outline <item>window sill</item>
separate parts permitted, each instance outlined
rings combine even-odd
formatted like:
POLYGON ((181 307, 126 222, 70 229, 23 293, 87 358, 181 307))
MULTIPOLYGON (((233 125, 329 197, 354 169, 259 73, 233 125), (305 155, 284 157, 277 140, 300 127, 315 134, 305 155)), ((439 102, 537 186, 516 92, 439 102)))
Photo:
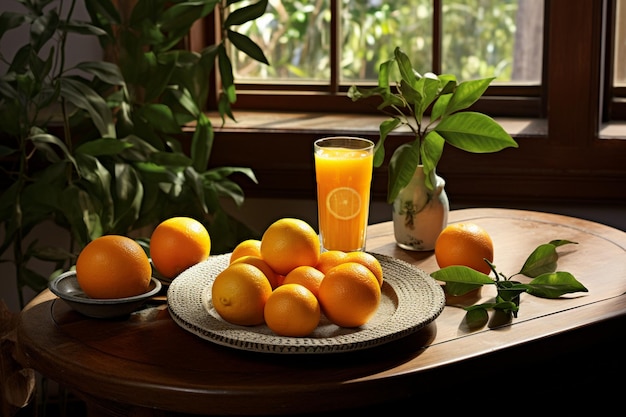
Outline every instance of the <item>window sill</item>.
MULTIPOLYGON (((585 203, 626 204, 626 167, 622 161, 626 150, 626 140, 605 140, 626 138, 626 124, 613 124, 604 126, 598 138, 588 138, 576 144, 568 138, 549 138, 548 124, 546 119, 495 118, 518 142, 519 148, 508 148, 495 154, 470 154, 447 145, 437 169, 439 174, 447 181, 446 190, 456 204, 506 205, 515 203, 550 202, 572 204, 585 203)), ((238 180, 247 196, 265 198, 314 199, 316 189, 311 145, 315 139, 326 136, 352 135, 377 140, 379 123, 386 118, 380 115, 290 112, 235 111, 236 121, 227 119, 224 125, 216 112, 209 115, 216 134, 209 167, 234 166, 252 168, 259 183, 254 183, 246 178, 238 180)), ((372 200, 386 201, 387 168, 384 164, 373 172, 372 200)), ((387 161, 395 148, 411 138, 408 130, 396 130, 386 140, 387 161)))
MULTIPOLYGON (((276 112, 240 111, 234 113, 236 121, 226 119, 224 126, 217 112, 208 114, 216 131, 228 132, 243 131, 303 132, 303 131, 342 135, 352 134, 373 135, 378 135, 379 124, 386 119, 383 115, 345 114, 330 114, 307 112, 276 112)), ((514 137, 538 137, 547 135, 547 121, 543 119, 513 118, 505 118, 497 117, 496 119, 506 131, 514 137)), ((401 135, 409 132, 408 128, 396 130, 394 134, 401 135)), ((626 126, 623 131, 626 137, 626 126)))

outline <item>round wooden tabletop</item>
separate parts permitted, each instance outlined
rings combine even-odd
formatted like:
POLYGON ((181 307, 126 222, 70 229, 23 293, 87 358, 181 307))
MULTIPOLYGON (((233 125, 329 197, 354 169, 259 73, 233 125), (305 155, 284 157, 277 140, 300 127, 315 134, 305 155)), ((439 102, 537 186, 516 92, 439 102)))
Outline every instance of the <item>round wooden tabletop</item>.
MULTIPOLYGON (((573 274, 589 291, 551 300, 523 295, 519 316, 506 323, 491 323, 483 329, 471 330, 464 324, 464 311, 455 299, 434 322, 410 336, 376 347, 355 352, 314 355, 286 355, 251 352, 218 345, 202 339, 178 326, 171 318, 165 302, 153 304, 122 319, 92 319, 82 316, 48 291, 41 293, 21 313, 18 329, 18 348, 21 362, 80 394, 87 402, 92 415, 147 415, 148 411, 160 416, 168 412, 214 415, 252 415, 326 412, 396 403, 437 391, 443 381, 463 375, 472 375, 487 364, 504 364, 525 348, 527 361, 556 352, 570 338, 597 342, 608 333, 605 327, 626 316, 626 232, 588 221, 554 214, 502 209, 466 209, 451 212, 449 222, 472 221, 484 227, 493 238, 495 250, 494 264, 509 275, 518 271, 525 259, 536 246, 554 239, 568 239, 579 243, 560 250, 559 267, 573 274)), ((432 252, 409 252, 396 247, 391 222, 369 226, 367 250, 407 261, 430 273, 438 269, 432 252)), ((492 299, 495 294, 484 288, 462 302, 469 303, 492 299)))

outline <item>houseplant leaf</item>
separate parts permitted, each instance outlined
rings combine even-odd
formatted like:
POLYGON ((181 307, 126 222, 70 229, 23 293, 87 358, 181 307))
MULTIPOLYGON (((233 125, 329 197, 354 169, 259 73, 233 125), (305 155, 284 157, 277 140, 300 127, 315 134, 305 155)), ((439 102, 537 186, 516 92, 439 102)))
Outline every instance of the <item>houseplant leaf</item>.
POLYGON ((224 28, 230 28, 231 26, 240 25, 256 19, 264 14, 267 8, 268 0, 259 0, 259 1, 243 7, 239 9, 233 11, 229 14, 224 23, 224 28))
MULTIPOLYGON (((419 157, 419 148, 414 145, 408 144, 402 144, 392 156, 389 165, 388 192, 390 197, 398 194, 411 180, 415 171, 414 167, 419 157)), ((392 203, 395 197, 388 199, 388 203, 392 203)))
POLYGON ((247 54, 247 55, 256 60, 265 64, 270 65, 265 55, 260 47, 253 41, 247 36, 231 30, 229 29, 227 33, 228 38, 236 48, 247 54))
POLYGON ((480 153, 485 153, 496 152, 508 147, 518 147, 518 145, 502 127, 490 117, 480 113, 470 112, 460 112, 451 115, 443 119, 434 129, 448 143, 458 148, 469 152, 480 153))
POLYGON ((496 77, 489 77, 481 79, 461 82, 457 85, 452 94, 444 112, 445 115, 449 115, 458 111, 467 109, 479 99, 485 92, 490 84, 496 77))

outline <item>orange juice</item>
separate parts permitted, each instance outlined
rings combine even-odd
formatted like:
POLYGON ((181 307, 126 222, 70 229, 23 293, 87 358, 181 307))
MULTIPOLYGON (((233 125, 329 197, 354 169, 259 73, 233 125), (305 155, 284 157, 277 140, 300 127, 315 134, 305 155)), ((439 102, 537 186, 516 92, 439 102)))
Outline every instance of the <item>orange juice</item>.
POLYGON ((319 230, 323 250, 333 250, 352 251, 365 249, 366 228, 368 223, 371 181, 373 168, 373 142, 366 139, 343 137, 321 139, 315 142, 315 163, 317 187, 319 230))

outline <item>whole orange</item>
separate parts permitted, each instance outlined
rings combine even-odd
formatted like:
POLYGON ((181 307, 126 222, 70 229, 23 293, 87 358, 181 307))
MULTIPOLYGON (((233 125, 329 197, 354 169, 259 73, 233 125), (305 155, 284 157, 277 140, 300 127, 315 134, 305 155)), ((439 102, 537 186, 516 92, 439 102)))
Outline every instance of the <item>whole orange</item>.
POLYGON ((319 301, 326 316, 332 323, 344 327, 358 327, 368 322, 376 312, 380 303, 381 295, 381 288, 375 275, 364 265, 354 262, 346 262, 332 268, 327 272, 319 287, 319 301))
POLYGON ((321 253, 318 263, 316 266, 317 269, 324 273, 325 273, 333 267, 342 263, 346 261, 347 257, 347 253, 343 251, 337 250, 329 250, 321 253))
POLYGON ((291 270, 285 277, 282 283, 282 285, 293 283, 302 285, 308 289, 317 297, 319 292, 319 288, 323 279, 324 279, 325 275, 324 273, 314 267, 306 265, 302 265, 291 270))
POLYGON ((370 253, 361 251, 355 251, 346 253, 346 258, 344 262, 356 262, 361 264, 367 267, 376 277, 381 287, 383 283, 383 273, 382 266, 379 261, 375 256, 370 253))
POLYGON ((273 289, 279 286, 278 276, 271 268, 262 258, 258 256, 247 255, 236 258, 231 264, 238 263, 247 263, 254 266, 258 268, 264 273, 273 289))
POLYGON ((299 266, 305 265, 314 266, 318 263, 320 255, 320 242, 317 234, 311 226, 301 219, 289 218, 282 218, 271 224, 265 231, 261 239, 261 256, 277 274, 286 275, 293 269, 299 266))
POLYGON ((259 257, 261 256, 260 249, 261 241, 257 239, 248 239, 239 243, 233 250, 230 257, 230 264, 236 260, 241 257, 246 256, 254 256, 259 257))
POLYGON ((95 239, 86 245, 79 254, 76 264, 76 277, 79 285, 86 295, 92 298, 103 299, 111 299, 135 296, 147 292, 152 274, 149 258, 139 244, 129 237, 118 235, 106 235, 95 239))
POLYGON ((258 325, 264 323, 264 310, 265 304, 272 291, 270 283, 265 275, 258 267, 242 262, 237 262, 230 265, 216 276, 212 285, 211 292, 213 305, 218 314, 226 321, 235 324, 245 326, 258 325))
POLYGON ((166 278, 172 279, 188 268, 207 259, 210 255, 211 245, 211 240, 208 232, 204 225, 197 220, 187 217, 172 217, 161 222, 152 233, 150 241, 150 254, 153 263, 158 272, 166 278))
POLYGON ((460 265, 469 267, 477 271, 487 274, 491 273, 491 269, 484 259, 493 262, 494 256, 494 249, 492 239, 485 229, 474 223, 468 222, 449 224, 440 234, 436 241, 434 250, 437 263, 440 268, 455 265, 460 265))
POLYGON ((309 335, 319 324, 321 313, 319 302, 312 292, 302 285, 293 283, 294 284, 284 284, 273 291, 267 300, 264 310, 265 321, 268 327, 279 336, 302 337, 309 335))

